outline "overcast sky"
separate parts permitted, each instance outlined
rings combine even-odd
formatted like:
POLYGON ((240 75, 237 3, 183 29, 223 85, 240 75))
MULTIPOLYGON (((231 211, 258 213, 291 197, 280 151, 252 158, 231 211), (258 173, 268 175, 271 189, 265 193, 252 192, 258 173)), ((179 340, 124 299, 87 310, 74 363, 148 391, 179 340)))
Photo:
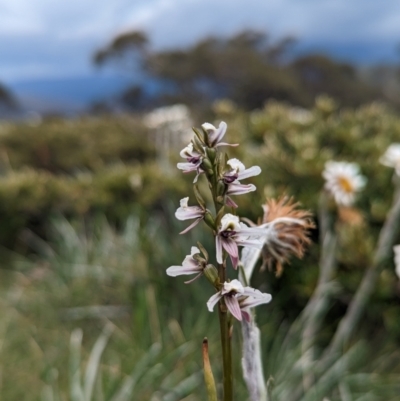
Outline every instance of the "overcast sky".
POLYGON ((0 0, 0 79, 7 82, 36 78, 79 76, 90 74, 93 70, 90 61, 90 55, 117 34, 128 29, 138 28, 147 30, 154 47, 186 45, 207 34, 230 34, 247 27, 267 30, 276 38, 289 34, 297 36, 302 47, 312 49, 327 49, 346 58, 365 62, 395 60, 395 47, 400 41, 400 0, 195 0, 0 0))

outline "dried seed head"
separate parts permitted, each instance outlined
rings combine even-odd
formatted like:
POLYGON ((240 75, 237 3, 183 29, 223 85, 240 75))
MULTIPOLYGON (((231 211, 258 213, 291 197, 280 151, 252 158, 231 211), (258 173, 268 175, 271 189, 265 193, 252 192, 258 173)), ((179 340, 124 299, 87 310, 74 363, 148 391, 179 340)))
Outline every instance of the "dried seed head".
POLYGON ((268 224, 268 234, 262 251, 263 259, 263 269, 266 265, 271 270, 274 263, 276 267, 276 274, 279 278, 283 271, 283 263, 287 262, 292 255, 302 259, 306 248, 311 242, 309 236, 309 230, 313 229, 315 226, 311 218, 311 213, 308 211, 296 209, 300 205, 290 197, 284 196, 277 200, 275 199, 270 199, 263 205, 264 213, 262 224, 268 224))

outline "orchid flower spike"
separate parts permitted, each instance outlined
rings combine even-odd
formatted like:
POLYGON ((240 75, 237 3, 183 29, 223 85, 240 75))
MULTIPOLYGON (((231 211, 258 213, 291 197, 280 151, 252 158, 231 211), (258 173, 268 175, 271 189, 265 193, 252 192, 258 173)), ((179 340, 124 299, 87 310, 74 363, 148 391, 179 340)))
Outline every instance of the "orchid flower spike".
POLYGON ((196 151, 193 147, 193 143, 189 143, 189 145, 183 149, 180 153, 181 157, 186 159, 188 161, 184 163, 178 163, 176 167, 184 172, 182 173, 188 173, 194 171, 198 172, 197 173, 193 182, 197 182, 199 174, 203 172, 200 166, 203 159, 203 155, 196 151))
POLYGON ((251 228, 240 222, 238 217, 231 214, 226 214, 222 217, 216 240, 216 258, 218 263, 223 264, 223 250, 224 248, 229 255, 233 266, 236 270, 239 259, 239 255, 238 246, 245 246, 259 248, 263 246, 264 237, 266 233, 264 229, 257 227, 251 228), (255 237, 255 239, 250 239, 251 237, 255 237))
POLYGON ((341 162, 329 161, 325 163, 325 168, 322 174, 326 181, 325 188, 333 197, 339 206, 349 206, 354 203, 356 194, 358 192, 366 185, 366 178, 359 173, 359 166, 355 163, 341 162))
POLYGON ((210 147, 229 146, 238 146, 238 144, 230 144, 221 142, 221 141, 225 134, 227 129, 227 125, 225 122, 221 122, 218 128, 217 128, 213 125, 209 123, 206 123, 202 124, 202 127, 207 134, 208 143, 210 147))
POLYGON ((258 166, 253 166, 247 169, 242 162, 235 158, 227 161, 227 164, 232 168, 223 175, 223 179, 224 183, 228 186, 226 191, 227 199, 227 205, 233 207, 237 207, 236 203, 228 195, 239 195, 248 193, 256 190, 256 187, 252 184, 241 184, 240 180, 255 176, 261 174, 261 168, 258 166))
POLYGON ((199 206, 188 206, 189 197, 186 197, 180 200, 180 207, 176 210, 175 215, 177 219, 182 221, 190 219, 197 219, 193 223, 179 234, 184 234, 197 225, 200 221, 204 219, 205 213, 207 211, 199 206))
POLYGON ((236 278, 230 282, 225 282, 221 290, 212 296, 207 303, 208 310, 212 312, 214 307, 222 297, 229 311, 237 320, 241 321, 244 319, 249 322, 250 318, 249 308, 250 308, 271 302, 272 297, 270 294, 264 293, 250 287, 244 287, 236 278))
POLYGON ((207 264, 207 260, 200 256, 200 250, 196 247, 193 246, 191 249, 191 254, 186 256, 183 262, 182 261, 182 266, 173 266, 169 267, 166 271, 167 275, 174 277, 181 275, 189 275, 197 273, 196 277, 190 280, 185 282, 186 284, 190 283, 194 281, 202 275, 205 268, 207 264))

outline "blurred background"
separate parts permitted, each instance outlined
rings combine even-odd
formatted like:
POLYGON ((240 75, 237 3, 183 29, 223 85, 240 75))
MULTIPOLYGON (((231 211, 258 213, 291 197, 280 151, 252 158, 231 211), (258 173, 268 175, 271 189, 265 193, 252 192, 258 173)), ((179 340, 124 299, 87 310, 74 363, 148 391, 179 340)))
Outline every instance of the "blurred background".
MULTIPOLYGON (((97 1, 0 0, 0 321, 0 398, 6 400, 76 401, 105 400, 193 401, 206 399, 202 378, 201 341, 208 335, 215 376, 220 377, 217 321, 204 305, 213 291, 201 280, 188 286, 165 275, 166 267, 179 264, 198 239, 211 250, 213 245, 204 226, 183 237, 177 234, 186 226, 173 217, 181 198, 192 195, 192 177, 178 172, 179 152, 191 139, 191 126, 226 121, 228 125, 227 142, 242 144, 228 153, 239 158, 246 166, 259 165, 264 173, 252 180, 259 191, 236 199, 241 214, 257 221, 265 198, 291 194, 317 217, 319 195, 324 184, 321 175, 326 160, 356 161, 369 182, 350 214, 336 216, 339 239, 337 272, 331 304, 318 335, 318 349, 323 352, 371 260, 380 229, 389 210, 393 193, 392 171, 377 162, 391 142, 400 142, 400 5, 398 1, 230 0, 195 0, 97 1)), ((349 368, 333 375, 315 400, 398 400, 400 365, 400 287, 390 254, 386 267, 380 275, 377 289, 351 345, 362 342, 363 347, 349 368)), ((320 252, 317 229, 311 233, 313 244, 303 260, 293 260, 279 279, 268 269, 255 274, 253 286, 273 295, 273 302, 257 310, 262 336, 266 378, 273 375, 278 390, 299 380, 299 372, 287 369, 302 357, 296 343, 283 340, 316 288, 320 252)), ((238 399, 246 399, 239 354, 235 355, 238 399)), ((240 329, 236 326, 234 340, 240 346, 240 329)))

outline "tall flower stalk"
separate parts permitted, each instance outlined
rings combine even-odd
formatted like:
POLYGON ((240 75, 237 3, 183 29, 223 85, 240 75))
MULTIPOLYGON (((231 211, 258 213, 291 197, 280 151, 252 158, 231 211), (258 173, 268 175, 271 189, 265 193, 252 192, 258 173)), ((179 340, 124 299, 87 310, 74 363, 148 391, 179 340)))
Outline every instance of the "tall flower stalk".
MULTIPOLYGON (((194 274, 195 278, 185 283, 190 283, 203 276, 211 283, 216 293, 207 301, 208 311, 218 310, 220 329, 223 372, 223 401, 233 401, 233 385, 231 335, 234 318, 239 321, 250 321, 250 308, 271 302, 271 296, 241 283, 235 279, 231 281, 226 277, 230 261, 233 269, 237 269, 239 261, 239 247, 245 246, 261 250, 267 237, 271 235, 271 226, 247 227, 236 214, 237 205, 229 196, 242 195, 253 191, 257 188, 251 184, 241 184, 241 180, 260 174, 261 170, 258 166, 247 168, 238 159, 230 159, 220 148, 224 146, 235 146, 221 141, 226 132, 227 125, 222 121, 218 128, 208 123, 203 124, 201 130, 194 129, 195 134, 192 140, 179 154, 186 159, 186 163, 178 163, 177 167, 185 173, 195 173, 193 192, 198 205, 188 206, 188 197, 182 199, 175 215, 180 220, 195 220, 192 224, 181 232, 182 235, 203 221, 210 229, 214 238, 215 252, 207 252, 201 243, 197 243, 198 247, 193 246, 190 255, 187 255, 181 266, 172 266, 167 269, 167 274, 173 276, 194 274), (214 207, 208 208, 196 184, 197 180, 204 177, 208 182, 214 207), (212 265, 212 258, 216 263, 212 265)), ((207 386, 208 390, 213 380, 209 380, 207 386)), ((210 376, 210 368, 206 376, 210 376)))
MULTIPOLYGON (((236 320, 242 323, 244 352, 243 361, 244 376, 252 401, 260 401, 266 397, 266 390, 262 383, 263 379, 261 358, 254 364, 252 350, 259 349, 259 331, 254 320, 254 313, 249 310, 256 306, 269 303, 272 298, 270 294, 263 293, 249 286, 251 274, 258 259, 262 255, 265 265, 275 266, 278 276, 282 271, 282 264, 287 262, 291 255, 303 257, 305 246, 309 244, 308 231, 314 227, 308 212, 297 209, 298 204, 288 197, 283 197, 278 200, 269 200, 264 206, 264 217, 259 226, 244 217, 240 218, 237 214, 238 206, 230 197, 255 191, 256 187, 250 183, 243 184, 241 181, 260 174, 262 170, 257 166, 246 168, 242 162, 237 159, 230 159, 220 148, 224 146, 237 146, 222 142, 228 126, 222 121, 218 128, 208 123, 203 124, 201 130, 194 129, 195 134, 191 142, 180 152, 180 156, 186 159, 186 163, 178 163, 177 167, 185 173, 195 173, 193 189, 197 205, 188 206, 188 196, 182 199, 175 215, 178 220, 195 220, 180 233, 184 234, 203 221, 211 230, 215 245, 215 252, 208 252, 199 242, 193 247, 180 266, 172 266, 167 269, 167 274, 173 277, 181 275, 195 275, 187 284, 204 277, 211 283, 215 291, 206 304, 210 313, 217 309, 219 317, 223 374, 223 401, 233 401, 234 389, 232 369, 232 326, 236 320), (197 179, 207 179, 214 207, 208 207, 197 185, 197 179), (238 278, 231 281, 227 278, 227 269, 231 268, 238 273, 238 278), (240 259, 240 246, 246 249, 240 259)), ((215 399, 215 386, 207 354, 204 361, 206 384, 210 401, 215 399)))

